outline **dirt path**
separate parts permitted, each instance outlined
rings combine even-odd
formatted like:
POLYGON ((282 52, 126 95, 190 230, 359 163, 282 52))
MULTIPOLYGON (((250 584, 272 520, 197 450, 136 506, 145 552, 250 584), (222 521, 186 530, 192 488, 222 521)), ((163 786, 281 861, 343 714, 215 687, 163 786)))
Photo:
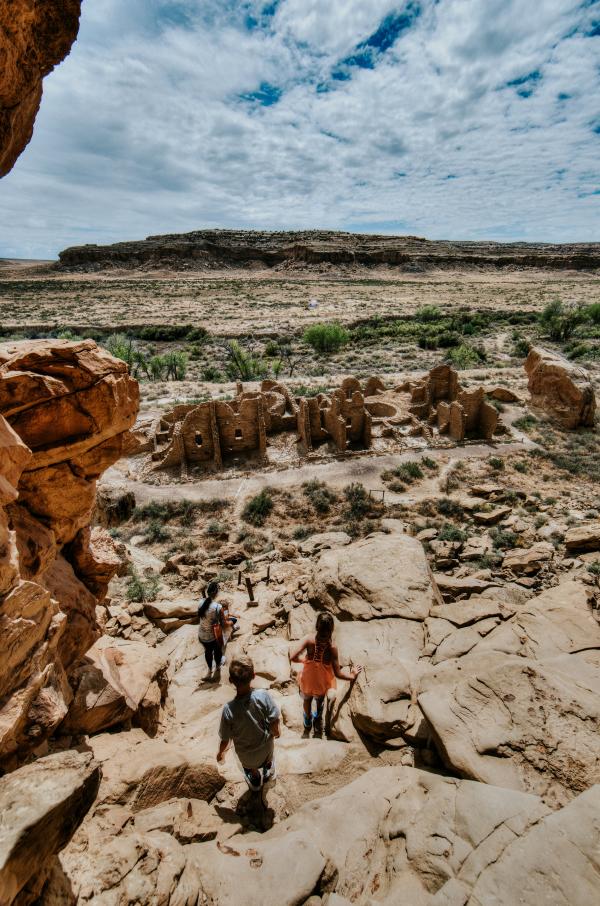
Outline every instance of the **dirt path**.
MULTIPOLYGON (((317 479, 335 488, 340 488, 352 482, 360 482, 369 490, 382 490, 386 488, 381 479, 381 473, 408 460, 418 460, 426 455, 446 466, 445 471, 455 461, 486 458, 496 452, 502 455, 517 453, 533 448, 532 442, 524 436, 503 445, 490 444, 477 444, 439 450, 429 449, 384 455, 376 457, 368 456, 325 463, 306 464, 298 468, 290 468, 282 471, 258 472, 250 476, 209 479, 198 482, 155 486, 131 479, 117 467, 110 468, 103 477, 103 484, 123 487, 135 494, 137 506, 154 501, 169 501, 186 499, 196 501, 218 497, 236 501, 234 513, 240 509, 245 499, 258 493, 266 487, 281 489, 296 487, 305 481, 317 479)), ((401 494, 394 493, 386 489, 386 501, 393 503, 408 503, 431 492, 431 482, 417 490, 401 494)))

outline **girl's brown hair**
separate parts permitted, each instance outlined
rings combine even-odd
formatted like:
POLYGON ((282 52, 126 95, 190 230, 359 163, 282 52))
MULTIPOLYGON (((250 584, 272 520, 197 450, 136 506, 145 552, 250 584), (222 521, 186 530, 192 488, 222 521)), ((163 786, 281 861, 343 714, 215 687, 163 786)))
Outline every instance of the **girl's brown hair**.
POLYGON ((318 638, 322 641, 326 641, 330 640, 333 634, 334 626, 334 621, 332 616, 329 612, 319 613, 316 622, 316 633, 318 638))

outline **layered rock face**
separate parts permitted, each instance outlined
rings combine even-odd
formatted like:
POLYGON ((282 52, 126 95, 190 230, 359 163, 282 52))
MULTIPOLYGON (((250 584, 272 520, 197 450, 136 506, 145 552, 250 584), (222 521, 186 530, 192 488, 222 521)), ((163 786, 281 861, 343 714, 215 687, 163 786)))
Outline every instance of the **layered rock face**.
POLYGON ((42 80, 68 53, 78 33, 81 0, 61 0, 60 4, 52 0, 0 0, 0 178, 8 173, 31 138, 34 123, 42 95, 42 80))
POLYGON ((594 269, 600 267, 600 245, 596 243, 563 245, 512 243, 430 241, 419 237, 366 235, 330 231, 270 232, 219 230, 204 230, 183 234, 150 236, 144 240, 118 243, 110 246, 88 245, 68 248, 60 253, 60 266, 65 269, 92 270, 108 267, 136 268, 140 267, 207 268, 260 266, 265 267, 322 265, 370 267, 380 265, 398 266, 416 271, 437 267, 509 268, 594 269))
POLYGON ((72 694, 65 672, 87 651, 99 635, 95 610, 118 566, 109 535, 89 530, 97 479, 121 454, 138 409, 138 384, 129 376, 126 365, 98 348, 92 341, 73 342, 42 340, 0 345, 0 766, 13 768, 28 751, 37 747, 65 717, 72 694))
POLYGON ((593 427, 596 405, 594 389, 588 373, 556 352, 537 347, 530 349, 525 365, 529 380, 528 385, 533 406, 543 410, 557 420, 563 427, 570 429, 582 426, 593 427))

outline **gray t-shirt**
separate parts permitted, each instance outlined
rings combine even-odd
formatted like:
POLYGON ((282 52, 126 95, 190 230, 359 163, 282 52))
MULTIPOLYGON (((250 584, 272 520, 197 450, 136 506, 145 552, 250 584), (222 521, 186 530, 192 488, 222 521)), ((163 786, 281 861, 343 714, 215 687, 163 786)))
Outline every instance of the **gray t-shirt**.
POLYGON ((272 757, 274 744, 270 729, 270 723, 280 718, 280 711, 267 690, 256 689, 244 696, 237 697, 223 706, 219 734, 223 741, 233 741, 237 756, 245 768, 259 768, 272 757))
POLYGON ((215 641, 214 630, 214 626, 218 623, 223 624, 223 613, 221 605, 217 601, 212 601, 208 606, 203 616, 199 616, 198 638, 202 641, 207 643, 215 641))

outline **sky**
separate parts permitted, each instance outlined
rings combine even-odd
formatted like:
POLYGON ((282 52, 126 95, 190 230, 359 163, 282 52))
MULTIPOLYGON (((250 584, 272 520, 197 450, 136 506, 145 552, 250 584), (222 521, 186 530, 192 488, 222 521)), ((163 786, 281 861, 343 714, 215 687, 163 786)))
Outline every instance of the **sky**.
POLYGON ((32 140, 11 173, 0 182, 0 257, 52 258, 66 246, 144 238, 148 235, 206 228, 326 229, 418 235, 429 238, 547 241, 600 241, 600 0, 245 0, 83 0, 80 35, 68 58, 45 80, 43 100, 32 140))

